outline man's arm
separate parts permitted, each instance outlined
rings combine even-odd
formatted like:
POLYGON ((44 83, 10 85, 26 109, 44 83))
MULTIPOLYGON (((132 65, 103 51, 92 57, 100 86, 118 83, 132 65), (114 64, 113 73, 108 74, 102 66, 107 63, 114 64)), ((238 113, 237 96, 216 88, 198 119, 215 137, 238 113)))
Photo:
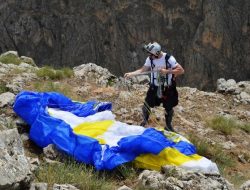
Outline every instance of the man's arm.
POLYGON ((137 70, 132 72, 126 73, 124 75, 125 78, 130 78, 139 74, 150 70, 150 67, 146 66, 145 66, 141 67, 141 68, 137 70))
POLYGON ((169 74, 170 73, 175 75, 176 76, 184 74, 184 70, 182 66, 178 63, 177 63, 175 67, 172 69, 162 69, 160 70, 161 74, 169 74))

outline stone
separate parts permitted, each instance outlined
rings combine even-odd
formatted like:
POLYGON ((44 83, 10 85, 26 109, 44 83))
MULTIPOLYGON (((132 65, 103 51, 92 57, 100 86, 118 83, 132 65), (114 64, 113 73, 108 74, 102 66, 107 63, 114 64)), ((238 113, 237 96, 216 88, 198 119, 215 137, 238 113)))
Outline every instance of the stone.
POLYGON ((52 190, 79 190, 79 189, 72 185, 68 184, 54 184, 52 190))
POLYGON ((133 190, 125 185, 122 185, 124 186, 118 188, 117 190, 133 190))
POLYGON ((10 130, 0 131, 0 185, 0 189, 18 189, 26 187, 28 187, 31 180, 32 179, 31 174, 31 168, 29 163, 25 155, 23 145, 19 135, 17 131, 17 129, 8 129, 10 130))
POLYGON ((8 105, 10 106, 13 105, 15 97, 15 94, 14 94, 10 92, 6 92, 1 94, 0 95, 0 108, 4 107, 8 105))
POLYGON ((28 190, 47 190, 48 188, 48 184, 46 183, 32 183, 30 189, 28 190))
POLYGON ((217 189, 222 189, 233 190, 233 186, 226 180, 218 174, 212 173, 202 173, 189 170, 187 170, 174 166, 164 166, 161 173, 154 171, 144 170, 140 175, 138 180, 145 188, 158 189, 174 189, 178 190, 185 189, 200 189, 204 190, 217 189))
POLYGON ((249 180, 245 182, 240 186, 240 190, 250 190, 250 180, 249 180))
POLYGON ((21 56, 20 58, 22 62, 24 62, 32 66, 36 66, 35 62, 34 61, 31 57, 21 56))
POLYGON ((45 157, 50 159, 54 160, 62 155, 61 154, 56 148, 55 145, 51 144, 47 146, 48 147, 43 148, 43 151, 45 155, 45 157))

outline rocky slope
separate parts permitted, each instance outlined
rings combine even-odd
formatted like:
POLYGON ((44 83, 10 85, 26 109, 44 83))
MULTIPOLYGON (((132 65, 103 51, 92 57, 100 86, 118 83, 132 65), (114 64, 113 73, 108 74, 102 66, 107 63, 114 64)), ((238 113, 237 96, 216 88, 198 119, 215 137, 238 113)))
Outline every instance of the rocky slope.
POLYGON ((249 0, 234 1, 228 0, 223 1, 209 0, 181 0, 173 1, 169 0, 131 1, 126 0, 122 1, 108 0, 99 1, 81 0, 70 1, 66 0, 37 1, 29 0, 11 0, 9 1, 1 1, 0 6, 0 53, 10 50, 15 50, 22 54, 33 57, 39 66, 44 65, 51 65, 59 67, 66 66, 74 66, 90 62, 97 63, 101 66, 107 68, 116 75, 121 75, 125 72, 133 70, 143 64, 146 55, 141 50, 141 44, 154 40, 159 41, 165 49, 175 56, 187 72, 179 83, 200 89, 215 89, 217 79, 223 77, 227 79, 233 78, 237 81, 249 80, 250 76, 250 61, 249 46, 250 42, 249 27, 249 0))
MULTIPOLYGON (((0 164, 0 175, 5 177, 0 178, 0 189, 7 188, 17 189, 30 187, 34 189, 41 188, 47 189, 47 184, 31 184, 33 179, 32 174, 37 168, 42 167, 40 164, 45 159, 35 154, 29 145, 30 143, 25 125, 13 112, 12 107, 15 96, 22 90, 41 90, 42 85, 49 85, 44 89, 59 91, 76 100, 84 101, 92 99, 96 99, 102 101, 111 101, 113 104, 113 111, 117 118, 115 119, 128 123, 139 124, 141 121, 141 108, 147 88, 148 77, 144 76, 130 80, 116 77, 107 70, 92 63, 78 66, 74 68, 74 78, 58 80, 43 79, 38 77, 35 73, 39 68, 23 62, 18 65, 0 63, 0 82, 1 86, 0 103, 0 164)), ((222 174, 218 176, 214 175, 189 172, 170 167, 163 169, 162 173, 151 171, 144 171, 139 177, 137 181, 145 187, 156 189, 164 189, 168 188, 177 189, 236 189, 241 186, 241 189, 245 189, 250 188, 249 181, 242 185, 241 184, 250 179, 250 136, 249 132, 239 129, 235 129, 233 133, 226 135, 218 131, 207 126, 206 121, 209 117, 218 116, 218 115, 232 118, 238 122, 250 123, 250 82, 246 81, 237 83, 232 80, 227 80, 220 79, 218 82, 218 92, 209 92, 201 91, 195 88, 185 87, 178 88, 180 96, 180 103, 175 109, 175 115, 173 123, 177 132, 195 141, 194 135, 198 137, 198 141, 206 141, 208 145, 214 148, 218 145, 220 148, 218 153, 227 163, 230 159, 235 163, 232 165, 225 165, 225 168, 221 168, 222 174)), ((153 109, 149 126, 160 128, 164 128, 164 118, 163 109, 158 108, 153 109)), ((56 152, 50 147, 43 149, 45 157, 50 158, 56 157, 56 152)), ((217 163, 221 162, 217 155, 207 155, 217 163)), ((126 181, 119 182, 132 188, 136 188, 126 181)), ((62 188, 55 183, 53 189, 62 188)), ((65 188, 74 188, 67 184, 65 188)), ((10 52, 14 54, 18 57, 17 53, 10 52)))

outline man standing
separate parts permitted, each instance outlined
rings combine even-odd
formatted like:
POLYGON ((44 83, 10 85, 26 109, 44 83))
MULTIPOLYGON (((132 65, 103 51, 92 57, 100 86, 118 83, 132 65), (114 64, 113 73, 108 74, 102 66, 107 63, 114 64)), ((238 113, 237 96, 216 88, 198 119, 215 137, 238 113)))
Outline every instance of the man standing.
POLYGON ((148 56, 143 67, 133 72, 125 73, 124 78, 130 78, 137 75, 151 70, 150 86, 148 90, 142 110, 143 116, 143 121, 141 125, 144 126, 147 124, 151 110, 149 109, 158 106, 162 103, 165 110, 165 117, 166 125, 164 129, 170 131, 174 131, 173 126, 172 128, 173 107, 178 104, 178 93, 176 87, 176 82, 175 80, 176 76, 183 74, 184 70, 180 64, 176 60, 173 56, 161 51, 161 46, 156 42, 154 42, 144 46, 144 49, 148 52, 148 56))

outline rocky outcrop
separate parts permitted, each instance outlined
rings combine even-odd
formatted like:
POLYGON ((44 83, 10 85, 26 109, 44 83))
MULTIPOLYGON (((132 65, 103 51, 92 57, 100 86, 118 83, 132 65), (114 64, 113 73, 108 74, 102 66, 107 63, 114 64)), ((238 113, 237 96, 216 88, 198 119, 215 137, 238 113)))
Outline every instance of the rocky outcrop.
POLYGON ((240 190, 249 190, 250 188, 250 180, 247 181, 241 185, 240 190))
POLYGON ((145 170, 140 174, 139 179, 142 185, 147 188, 152 189, 169 189, 182 190, 186 189, 207 190, 215 189, 226 190, 234 190, 233 186, 229 182, 219 175, 213 174, 207 174, 199 173, 191 171, 187 171, 183 169, 173 166, 164 166, 161 173, 156 171, 153 171, 145 170))
POLYGON ((108 69, 116 75, 121 75, 125 72, 133 70, 143 64, 146 55, 141 49, 141 43, 155 40, 160 42, 165 49, 176 57, 178 62, 182 64, 186 71, 185 75, 180 79, 179 83, 202 89, 216 89, 216 79, 223 77, 227 79, 233 78, 237 81, 248 80, 250 71, 249 31, 249 0, 240 1, 192 0, 184 1, 180 0, 174 1, 167 0, 133 1, 113 1, 109 0, 97 1, 74 1, 60 0, 44 1, 21 0, 2 2, 0 6, 0 53, 9 50, 16 50, 20 54, 29 56, 34 58, 38 65, 53 65, 57 67, 69 66, 73 67, 84 63, 93 62, 108 69))
POLYGON ((217 80, 217 91, 221 93, 232 94, 235 96, 234 100, 236 103, 240 103, 241 102, 245 104, 250 104, 250 81, 241 81, 237 83, 236 82, 234 79, 230 79, 226 81, 224 78, 221 78, 217 80))
MULTIPOLYGON (((15 51, 9 51, 0 55, 0 85, 2 82, 3 84, 1 85, 5 86, 6 90, 10 91, 16 94, 20 92, 23 88, 26 83, 26 82, 31 81, 38 78, 35 72, 39 69, 38 68, 35 63, 33 59, 28 57, 24 56, 19 57, 18 53, 15 51), (2 63, 1 61, 5 61, 5 63, 2 63)), ((12 96, 7 95, 9 99, 13 98, 12 96)), ((0 106, 5 106, 1 104, 1 99, 0 102, 0 106)), ((5 95, 0 95, 3 96, 5 95)))
POLYGON ((31 173, 30 169, 31 169, 30 165, 24 153, 22 142, 18 133, 16 129, 12 129, 8 130, 0 131, 0 177, 1 175, 0 182, 0 189, 24 189, 28 187, 31 180, 31 173))
POLYGON ((104 68, 92 63, 87 63, 89 64, 83 64, 79 66, 73 68, 74 73, 76 77, 83 80, 83 84, 86 80, 86 82, 90 82, 104 86, 108 86, 110 84, 114 83, 118 81, 116 76, 115 76, 108 71, 108 69, 104 68))

